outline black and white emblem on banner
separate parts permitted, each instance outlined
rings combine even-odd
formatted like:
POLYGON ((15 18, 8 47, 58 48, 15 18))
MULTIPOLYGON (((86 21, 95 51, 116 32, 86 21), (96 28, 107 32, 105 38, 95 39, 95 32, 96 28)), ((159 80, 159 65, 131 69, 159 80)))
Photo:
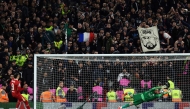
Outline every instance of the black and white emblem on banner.
POLYGON ((159 51, 160 49, 160 43, 158 34, 158 30, 156 26, 148 28, 141 28, 139 27, 138 29, 139 35, 141 42, 141 44, 143 52, 154 51, 159 51))

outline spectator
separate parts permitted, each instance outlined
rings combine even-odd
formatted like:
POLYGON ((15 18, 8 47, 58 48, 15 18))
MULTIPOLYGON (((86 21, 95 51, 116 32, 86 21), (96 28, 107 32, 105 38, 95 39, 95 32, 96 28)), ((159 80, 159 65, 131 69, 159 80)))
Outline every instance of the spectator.
POLYGON ((125 68, 124 67, 122 74, 121 72, 118 76, 118 83, 125 75, 129 80, 130 78, 130 74, 127 72, 125 68))
MULTIPOLYGON (((74 1, 57 0, 54 2, 51 0, 41 1, 35 0, 13 1, 9 2, 8 0, 0 2, 0 64, 0 81, 9 81, 10 79, 11 73, 19 72, 26 83, 30 85, 33 81, 33 66, 32 66, 34 54, 60 54, 64 53, 71 54, 130 54, 143 53, 137 27, 147 28, 148 27, 157 26, 159 30, 159 37, 161 46, 159 51, 150 53, 190 53, 190 19, 189 14, 190 8, 190 4, 188 0, 107 0, 103 1, 97 0, 90 0, 86 1, 82 0, 74 1), (93 41, 79 42, 78 33, 83 33, 85 32, 90 32, 94 33, 94 37, 93 41)), ((146 76, 149 75, 155 86, 158 81, 162 81, 165 76, 166 72, 173 77, 184 78, 176 75, 182 72, 179 65, 183 65, 183 61, 172 62, 172 65, 170 62, 146 63, 136 63, 136 58, 132 58, 133 64, 132 62, 126 63, 119 60, 112 62, 94 62, 90 61, 86 63, 82 62, 79 65, 84 67, 79 67, 77 62, 70 60, 68 62, 64 61, 57 63, 54 61, 49 62, 44 60, 40 60, 37 66, 37 72, 43 75, 45 71, 48 76, 52 76, 53 78, 50 83, 52 83, 54 87, 58 85, 56 81, 63 80, 69 86, 72 82, 75 86, 80 85, 85 86, 85 91, 90 90, 94 81, 99 78, 106 84, 117 88, 118 82, 118 76, 125 68, 132 76, 132 83, 137 85, 134 81, 142 79, 146 76), (82 76, 78 71, 82 69, 82 76), (43 70, 48 69, 48 72, 43 70), (140 71, 139 73, 136 69, 140 71)))
POLYGON ((112 45, 112 40, 111 36, 109 32, 106 32, 106 33, 103 39, 103 46, 105 46, 106 52, 112 54, 112 52, 115 52, 113 51, 111 52, 110 50, 112 49, 110 49, 112 45))
POLYGON ((12 71, 13 72, 11 69, 8 69, 7 71, 3 76, 4 79, 7 80, 9 79, 11 75, 13 75, 12 71))
MULTIPOLYGON (((4 78, 2 77, 4 72, 4 69, 1 63, 0 64, 0 80, 4 78)), ((2 82, 1 80, 0 83, 2 82)))
POLYGON ((84 65, 84 73, 83 71, 84 75, 83 73, 83 78, 82 78, 84 83, 83 84, 83 97, 86 98, 90 93, 89 89, 90 91, 92 86, 93 86, 93 82, 94 82, 92 79, 92 75, 91 75, 93 71, 93 67, 91 61, 87 61, 84 65))
POLYGON ((69 60, 66 66, 68 66, 67 69, 67 78, 66 82, 67 80, 67 85, 72 84, 76 85, 75 82, 77 81, 77 77, 76 74, 77 70, 75 69, 77 69, 77 65, 73 60, 69 60))
POLYGON ((3 83, 1 88, 0 89, 0 102, 2 103, 9 102, 9 99, 7 94, 5 90, 7 86, 7 84, 5 83, 3 83))
POLYGON ((99 86, 103 87, 104 85, 104 83, 100 77, 98 77, 95 81, 94 86, 99 86))
POLYGON ((18 69, 18 66, 16 65, 16 61, 12 61, 12 66, 11 67, 13 71, 14 74, 18 69))
POLYGON ((47 72, 44 72, 42 80, 42 84, 44 84, 41 86, 45 87, 49 87, 50 82, 51 83, 49 78, 50 78, 47 72))
POLYGON ((185 37, 184 42, 185 47, 187 48, 187 52, 190 53, 190 42, 189 44, 190 40, 190 32, 189 34, 188 32, 187 37, 185 37))
POLYGON ((104 71, 103 66, 104 65, 100 64, 99 63, 98 68, 95 69, 93 75, 93 80, 97 80, 98 78, 103 79, 104 79, 104 71))
POLYGON ((69 90, 67 92, 66 97, 68 102, 76 102, 77 100, 77 93, 76 89, 75 89, 73 84, 71 84, 69 90))
POLYGON ((78 83, 77 81, 78 86, 84 86, 86 79, 85 73, 86 75, 85 71, 84 66, 82 62, 79 62, 78 67, 78 71, 77 75, 78 83))
POLYGON ((172 43, 173 45, 173 40, 171 36, 169 34, 162 30, 160 30, 160 34, 163 36, 164 40, 167 44, 168 45, 173 46, 172 43))
POLYGON ((28 101, 29 101, 30 96, 27 90, 28 86, 27 84, 26 86, 22 92, 22 96, 28 101))
POLYGON ((110 60, 105 60, 104 68, 105 70, 105 81, 106 79, 105 84, 107 84, 107 88, 105 89, 108 89, 112 87, 113 87, 113 81, 115 78, 116 77, 112 77, 113 69, 112 64, 113 63, 108 61, 110 60))
POLYGON ((27 84, 31 84, 30 83, 33 79, 34 72, 33 69, 34 71, 33 67, 33 63, 31 62, 29 62, 27 67, 24 71, 23 73, 25 74, 23 74, 24 80, 27 84))
POLYGON ((57 67, 55 69, 53 73, 59 73, 56 75, 52 74, 53 78, 54 76, 53 80, 56 84, 54 85, 58 86, 58 84, 57 84, 60 80, 64 81, 64 72, 65 74, 63 63, 61 62, 59 62, 57 67))
POLYGON ((19 49, 21 53, 25 53, 26 51, 27 46, 25 42, 25 39, 24 38, 20 38, 20 39, 16 44, 16 48, 18 51, 19 49))
POLYGON ((67 101, 65 97, 65 93, 62 89, 64 85, 63 81, 61 81, 60 80, 59 85, 56 90, 56 102, 66 102, 67 101))
POLYGON ((17 70, 20 75, 21 75, 20 78, 23 79, 23 67, 18 67, 18 70, 17 70))

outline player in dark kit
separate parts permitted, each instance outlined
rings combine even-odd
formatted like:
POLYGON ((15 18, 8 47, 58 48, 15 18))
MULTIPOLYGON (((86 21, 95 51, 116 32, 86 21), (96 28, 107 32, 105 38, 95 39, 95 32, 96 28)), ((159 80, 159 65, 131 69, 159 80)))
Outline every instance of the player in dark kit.
POLYGON ((152 101, 156 99, 161 97, 162 96, 167 93, 170 93, 168 92, 164 92, 159 90, 162 89, 166 88, 166 86, 162 86, 160 87, 155 87, 149 90, 142 93, 140 93, 132 95, 132 93, 128 92, 126 93, 129 95, 134 99, 134 101, 129 103, 130 104, 127 104, 123 106, 119 106, 118 109, 121 109, 129 107, 133 105, 137 106, 138 105, 144 102, 147 102, 152 101))
MULTIPOLYGON (((18 109, 19 106, 21 102, 24 102, 26 106, 27 109, 30 109, 30 107, 27 100, 22 96, 20 92, 25 89, 20 87, 22 86, 21 85, 19 80, 20 76, 17 72, 15 75, 14 73, 14 78, 15 79, 11 80, 10 84, 11 86, 11 90, 12 96, 18 100, 16 105, 16 109, 18 109)), ((25 88, 27 85, 24 85, 25 88)))

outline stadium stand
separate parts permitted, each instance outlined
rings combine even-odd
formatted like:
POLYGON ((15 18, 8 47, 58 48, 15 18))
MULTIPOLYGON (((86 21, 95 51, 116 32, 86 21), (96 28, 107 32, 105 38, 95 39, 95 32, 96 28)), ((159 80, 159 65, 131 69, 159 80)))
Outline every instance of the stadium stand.
MULTIPOLYGON (((30 94, 33 87, 33 58, 34 54, 117 54, 138 54, 143 53, 137 29, 140 26, 145 28, 155 26, 157 26, 159 30, 159 37, 161 46, 160 51, 147 53, 190 53, 190 5, 189 0, 0 0, 0 80, 0 88, 4 81, 5 82, 9 83, 14 73, 20 72, 22 84, 28 84, 30 88, 30 94), (79 40, 78 33, 90 32, 94 33, 94 38, 92 42, 80 42, 79 40), (167 33, 170 37, 169 39, 162 33, 167 33)), ((129 66, 124 65, 120 62, 116 66, 115 63, 99 63, 96 68, 91 68, 90 64, 95 64, 90 62, 84 63, 66 62, 54 63, 47 65, 45 60, 38 62, 38 71, 43 71, 44 80, 42 83, 45 87, 53 80, 46 75, 51 70, 55 70, 58 72, 70 72, 75 73, 80 70, 85 72, 87 67, 97 73, 88 78, 84 78, 85 75, 81 75, 79 83, 73 83, 73 81, 68 81, 69 76, 61 77, 56 77, 56 83, 51 83, 55 86, 59 83, 59 80, 63 79, 65 87, 67 90, 66 95, 69 90, 70 84, 74 84, 77 89, 77 84, 78 84, 87 86, 81 91, 85 92, 84 99, 87 98, 93 86, 100 86, 106 89, 99 93, 105 98, 99 101, 106 101, 106 94, 109 89, 104 83, 105 81, 114 80, 111 86, 112 86, 116 89, 120 89, 119 86, 118 76, 123 70, 123 66, 126 68, 127 72, 131 73, 128 67, 132 66, 133 68, 133 63, 129 63, 129 66), (118 72, 111 75, 104 75, 105 71, 115 72, 117 68, 118 72), (90 80, 87 82, 83 80, 90 80)), ((144 88, 143 84, 148 83, 148 88, 158 85, 158 78, 166 78, 166 75, 156 75, 156 84, 154 80, 150 80, 155 76, 150 74, 144 77, 139 73, 137 74, 127 74, 123 81, 132 82, 134 79, 133 75, 138 79, 134 81, 139 81, 135 87, 141 91, 141 86, 144 88)), ((185 95, 183 99, 185 101, 190 101, 190 90, 189 81, 185 81, 190 79, 190 61, 187 61, 187 70, 183 72, 189 76, 180 75, 171 78, 175 80, 179 87, 185 95)), ((176 63, 160 64, 164 73, 167 71, 171 73, 175 71, 176 75, 181 73, 176 63), (169 65, 176 69, 175 70, 168 67, 169 65)), ((10 86, 8 86, 6 90, 9 96, 9 101, 14 102, 15 101, 10 94, 10 86)), ((150 73, 150 69, 145 69, 146 65, 142 64, 142 68, 137 70, 142 70, 143 68, 150 73)), ((57 87, 49 87, 54 91, 57 87)), ((122 85, 126 86, 129 84, 119 83, 122 85)), ((166 81, 159 81, 163 83, 166 81)), ((120 93, 120 99, 122 98, 120 93)))

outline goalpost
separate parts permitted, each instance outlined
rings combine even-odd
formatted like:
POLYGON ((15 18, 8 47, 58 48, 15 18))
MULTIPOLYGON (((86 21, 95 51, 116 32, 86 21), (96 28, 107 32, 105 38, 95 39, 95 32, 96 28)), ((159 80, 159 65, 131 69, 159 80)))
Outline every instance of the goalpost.
MULTIPOLYGON (((51 89, 51 92, 56 96, 55 91, 59 85, 59 81, 64 81, 64 90, 67 96, 67 91, 72 84, 76 90, 77 88, 77 100, 73 100, 76 102, 82 102, 78 104, 80 104, 88 98, 92 92, 92 87, 97 85, 102 87, 101 99, 99 99, 96 101, 106 102, 106 94, 111 87, 116 91, 122 90, 123 88, 130 87, 134 88, 138 93, 148 89, 155 86, 162 85, 168 85, 167 80, 168 79, 172 80, 175 84, 175 87, 181 89, 183 96, 183 101, 188 102, 190 101, 190 87, 189 83, 190 77, 190 53, 185 54, 35 54, 34 57, 34 105, 34 109, 44 109, 44 105, 38 105, 38 102, 40 102, 40 96, 43 91, 47 91, 47 89, 51 89), (126 82, 121 82, 122 78, 128 81, 126 82)), ((121 101, 120 95, 117 101, 121 101)), ((72 107, 71 109, 77 109, 72 107)), ((53 101, 51 104, 54 105, 53 101)))

